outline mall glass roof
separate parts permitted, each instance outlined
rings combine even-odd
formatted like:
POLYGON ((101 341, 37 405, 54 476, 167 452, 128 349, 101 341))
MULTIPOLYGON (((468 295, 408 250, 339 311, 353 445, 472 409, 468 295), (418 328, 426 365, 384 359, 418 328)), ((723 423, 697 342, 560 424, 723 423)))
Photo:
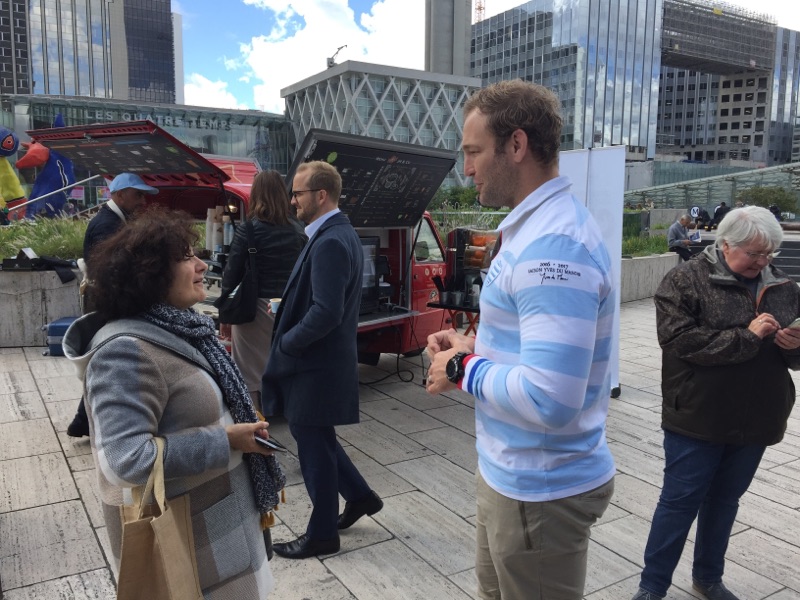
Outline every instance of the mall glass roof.
POLYGON ((800 163, 791 163, 783 165, 746 171, 737 173, 691 180, 671 184, 633 190, 626 192, 624 199, 625 205, 635 207, 639 205, 661 208, 687 208, 693 206, 712 208, 724 200, 729 206, 734 206, 737 195, 746 189, 757 187, 780 187, 794 191, 800 199, 800 163))

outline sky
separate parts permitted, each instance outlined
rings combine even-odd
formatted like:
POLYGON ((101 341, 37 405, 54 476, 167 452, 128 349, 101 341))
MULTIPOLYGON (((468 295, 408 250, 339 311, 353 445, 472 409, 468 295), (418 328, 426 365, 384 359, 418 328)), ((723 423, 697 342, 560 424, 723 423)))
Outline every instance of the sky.
MULTIPOLYGON (((279 90, 324 70, 327 58, 336 54, 337 64, 349 60, 417 69, 424 69, 424 0, 172 0, 172 9, 183 16, 185 103, 189 105, 223 108, 256 109, 283 114, 285 105, 279 90)), ((779 25, 800 31, 800 11, 795 0, 727 0, 733 4, 775 17, 779 25)), ((522 4, 521 0, 484 0, 486 18, 522 4)))

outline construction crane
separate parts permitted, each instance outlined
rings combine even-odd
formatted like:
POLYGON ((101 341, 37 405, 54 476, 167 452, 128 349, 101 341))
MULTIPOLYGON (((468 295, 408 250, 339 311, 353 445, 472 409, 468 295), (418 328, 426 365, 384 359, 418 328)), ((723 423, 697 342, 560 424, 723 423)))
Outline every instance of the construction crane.
POLYGON ((474 7, 474 23, 477 23, 483 21, 485 13, 485 5, 483 0, 475 0, 474 7))

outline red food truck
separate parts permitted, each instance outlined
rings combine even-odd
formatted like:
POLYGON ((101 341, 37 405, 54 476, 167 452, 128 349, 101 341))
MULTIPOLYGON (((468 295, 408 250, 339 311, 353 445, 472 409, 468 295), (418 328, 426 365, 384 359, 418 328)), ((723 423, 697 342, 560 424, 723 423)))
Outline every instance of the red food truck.
MULTIPOLYGON (((470 235, 469 230, 459 230, 450 235, 455 247, 449 252, 426 207, 456 161, 456 152, 313 129, 301 144, 286 179, 290 182, 299 163, 311 160, 325 160, 336 166, 344 179, 340 208, 347 214, 362 240, 365 259, 364 283, 358 339, 362 362, 376 362, 381 353, 412 355, 425 348, 427 335, 447 326, 459 311, 469 313, 473 322, 478 311, 468 293, 479 279, 475 276, 480 262, 489 255, 494 238, 491 234, 470 235), (440 302, 446 281, 464 293, 443 306, 440 302)), ((201 155, 149 120, 28 131, 31 138, 71 159, 76 167, 110 178, 121 172, 134 172, 160 191, 151 201, 185 211, 204 222, 209 209, 224 205, 235 222, 245 215, 253 176, 261 169, 254 159, 201 155)))

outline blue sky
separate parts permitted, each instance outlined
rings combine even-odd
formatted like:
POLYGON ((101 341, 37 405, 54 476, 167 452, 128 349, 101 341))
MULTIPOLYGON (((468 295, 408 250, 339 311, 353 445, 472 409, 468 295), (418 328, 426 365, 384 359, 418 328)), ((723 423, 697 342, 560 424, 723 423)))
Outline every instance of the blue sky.
POLYGON ((185 104, 239 108, 254 108, 283 113, 283 102, 279 93, 280 89, 325 69, 326 58, 333 55, 339 46, 348 45, 338 53, 337 62, 356 60, 422 69, 424 65, 424 0, 224 0, 173 0, 173 9, 183 15, 185 104))
MULTIPOLYGON (((172 0, 172 8, 183 15, 185 104, 226 108, 252 108, 282 113, 284 104, 279 90, 324 70, 326 58, 333 55, 339 46, 348 45, 337 55, 337 62, 352 60, 418 69, 424 69, 424 0, 172 0)), ((776 15, 779 24, 800 30, 800 11, 795 0, 728 0, 758 12, 776 15)), ((484 0, 487 17, 521 4, 523 0, 484 0)))

